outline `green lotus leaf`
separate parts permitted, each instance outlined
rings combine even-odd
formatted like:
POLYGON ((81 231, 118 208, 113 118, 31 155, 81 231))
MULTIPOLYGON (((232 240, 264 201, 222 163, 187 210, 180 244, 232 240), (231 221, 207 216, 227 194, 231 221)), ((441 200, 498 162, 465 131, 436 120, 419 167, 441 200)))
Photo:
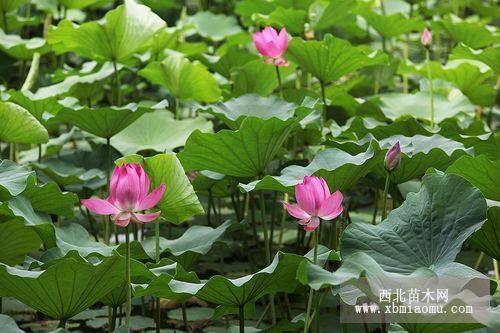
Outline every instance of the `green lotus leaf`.
MULTIPOLYGON (((81 93, 81 90, 85 90, 91 97, 94 90, 103 90, 99 85, 99 83, 112 75, 114 71, 112 63, 106 62, 95 72, 90 73, 83 72, 83 71, 76 75, 70 75, 60 82, 52 85, 39 88, 34 94, 33 98, 40 99, 44 99, 61 95, 81 93)), ((117 69, 121 69, 121 65, 117 65, 117 69)))
POLYGON ((36 177, 35 172, 31 170, 24 166, 19 165, 9 160, 2 160, 0 163, 0 201, 3 201, 20 194, 26 189, 30 187, 36 183, 36 177))
POLYGON ((44 143, 48 141, 48 132, 38 120, 25 109, 19 105, 8 102, 0 102, 0 119, 3 119, 0 123, 0 141, 12 143, 22 143, 33 144, 44 143))
POLYGON ((315 29, 319 29, 321 30, 326 29, 334 25, 338 25, 353 15, 352 11, 356 6, 355 2, 347 0, 329 0, 323 1, 314 1, 309 7, 309 18, 311 26, 315 29))
POLYGON ((58 101, 56 97, 37 98, 34 94, 29 91, 9 91, 9 101, 13 103, 17 104, 29 111, 38 121, 46 126, 47 121, 54 116, 60 111, 66 107, 58 101))
POLYGON ((57 52, 74 52, 80 56, 102 62, 110 61, 121 62, 125 61, 135 53, 145 49, 155 33, 165 26, 165 22, 146 6, 138 4, 131 0, 126 0, 124 4, 108 12, 102 20, 85 23, 79 26, 68 20, 61 21, 55 29, 49 31, 47 38, 48 43, 52 45, 57 52))
POLYGON ((466 156, 462 156, 446 169, 446 173, 456 174, 466 179, 479 189, 487 199, 498 201, 500 201, 500 161, 491 161, 485 155, 475 156, 476 157, 466 156))
POLYGON ((480 61, 484 63, 490 67, 497 75, 500 75, 500 64, 497 59, 500 57, 500 46, 493 47, 489 47, 481 50, 476 50, 467 46, 463 44, 456 47, 451 55, 451 59, 470 59, 480 61))
POLYGON ((14 319, 6 315, 2 314, 0 314, 0 326, 4 331, 4 333, 25 333, 25 331, 19 328, 16 323, 14 319))
POLYGON ((152 150, 158 152, 172 151, 176 148, 183 146, 191 133, 195 130, 200 130, 204 132, 211 132, 213 126, 211 122, 202 117, 180 120, 175 120, 169 112, 160 110, 146 114, 112 138, 111 145, 119 151, 124 156, 137 153, 143 151, 152 150))
POLYGON ((289 45, 287 53, 291 60, 320 80, 326 83, 332 82, 349 73, 361 68, 381 64, 387 62, 387 55, 377 52, 367 54, 361 49, 351 45, 348 41, 334 37, 328 33, 322 41, 305 41, 300 38, 293 38, 289 45))
MULTIPOLYGON (((234 96, 239 96, 244 94, 253 93, 263 96, 269 95, 279 86, 275 67, 264 63, 262 59, 255 59, 257 60, 250 61, 241 66, 233 68, 231 72, 231 78, 234 83, 232 94, 234 96)), ((283 80, 295 70, 295 66, 289 65, 291 66, 279 68, 280 74, 283 80)))
POLYGON ((188 17, 186 23, 193 25, 196 32, 203 37, 218 42, 223 40, 230 36, 238 33, 242 31, 235 17, 222 14, 215 14, 211 12, 205 12, 201 11, 193 15, 188 17), (217 21, 217 25, 213 23, 217 21))
POLYGON ((0 12, 8 12, 13 11, 19 8, 25 4, 26 2, 26 0, 4 0, 0 2, 0 12))
POLYGON ((60 259, 52 261, 43 271, 30 271, 0 264, 0 295, 14 297, 20 301, 52 318, 63 320, 68 319, 83 311, 94 304, 102 297, 121 284, 125 267, 125 259, 119 256, 108 257, 97 263, 88 262, 73 252, 60 259))
POLYGON ((95 184, 100 184, 105 177, 104 171, 94 168, 88 170, 80 167, 78 167, 71 163, 58 158, 51 158, 40 163, 36 162, 32 164, 34 168, 41 171, 58 184, 59 186, 64 187, 71 185, 78 184, 90 185, 95 184))
POLYGON ((143 158, 138 155, 131 155, 120 159, 115 163, 119 164, 126 162, 142 163, 145 170, 149 176, 151 181, 151 187, 156 188, 162 184, 166 184, 166 190, 163 197, 157 206, 161 211, 161 216, 166 220, 175 224, 180 224, 195 215, 203 214, 204 211, 192 186, 186 175, 183 167, 174 153, 164 153, 149 157, 143 158))
POLYGON ((231 176, 242 177, 254 177, 262 173, 271 160, 275 157, 278 151, 288 136, 297 125, 293 118, 285 121, 275 118, 271 118, 266 120, 248 116, 241 124, 238 131, 222 130, 217 133, 203 133, 198 130, 192 133, 186 143, 184 150, 179 154, 179 158, 187 171, 194 170, 208 170, 231 176))
MULTIPOLYGON (((430 121, 430 97, 428 92, 418 92, 414 94, 390 93, 380 95, 381 109, 385 116, 391 120, 395 120, 401 117, 410 116, 414 117, 418 119, 430 121)), ((434 119, 437 124, 445 119, 453 117, 461 113, 465 113, 473 116, 475 108, 464 95, 458 94, 452 94, 445 96, 434 94, 434 106, 435 112, 434 119)))
POLYGON ((218 275, 212 276, 209 280, 198 283, 186 282, 173 279, 163 288, 168 288, 176 294, 195 295, 199 298, 216 304, 234 308, 244 307, 246 305, 269 293, 284 292, 291 292, 296 288, 297 282, 295 278, 298 266, 304 260, 304 257, 287 253, 278 252, 269 266, 253 274, 234 279, 229 279, 223 276, 218 275))
POLYGON ((469 238, 469 241, 476 247, 489 256, 499 261, 500 259, 500 207, 491 207, 488 209, 487 216, 488 218, 485 224, 469 238))
POLYGON ((417 31, 420 32, 424 27, 424 23, 417 17, 408 18, 401 13, 396 13, 388 15, 383 15, 367 9, 360 11, 360 14, 372 28, 376 30, 378 34, 379 34, 385 38, 390 38, 399 36, 408 33, 417 31))
POLYGON ((287 32, 291 34, 298 35, 304 32, 304 27, 306 22, 307 14, 305 10, 290 8, 278 7, 267 15, 260 14, 254 15, 254 21, 259 24, 263 26, 276 26, 279 30, 283 27, 286 27, 287 32))
POLYGON ((307 10, 313 1, 313 0, 294 1, 284 0, 269 1, 265 0, 241 0, 236 5, 235 12, 240 16, 243 22, 246 26, 254 25, 255 14, 268 15, 280 7, 285 8, 291 8, 303 10, 307 10))
POLYGON ((281 120, 286 120, 292 118, 297 105, 285 101, 275 96, 264 97, 254 94, 247 94, 236 98, 231 99, 225 102, 219 102, 202 108, 213 114, 221 120, 232 129, 237 129, 246 117, 256 117, 262 119, 277 118, 281 120))
POLYGON ((46 41, 42 38, 23 39, 18 35, 8 35, 2 30, 0 30, 0 50, 4 52, 14 58, 24 60, 30 60, 33 58, 33 54, 36 52, 42 55, 50 51, 50 47, 47 45, 46 41))
POLYGON ((108 2, 110 2, 110 0, 59 0, 60 3, 64 8, 69 9, 81 9, 92 6, 97 4, 102 5, 108 2))
POLYGON ((229 79, 231 79, 231 72, 233 68, 240 67, 251 61, 255 60, 260 58, 258 56, 241 47, 237 45, 234 45, 230 47, 229 46, 226 52, 215 61, 208 63, 209 68, 229 79))
POLYGON ((74 125, 83 130, 102 138, 110 138, 121 131, 141 117, 144 113, 153 111, 158 106, 146 107, 140 104, 131 103, 121 107, 114 106, 95 108, 89 108, 85 107, 78 109, 72 109, 68 108, 61 110, 53 120, 54 121, 66 122, 74 125))
MULTIPOLYGON (((402 160, 400 168, 392 173, 391 177, 392 181, 398 184, 420 177, 431 167, 435 168, 439 170, 444 170, 456 160, 463 155, 468 154, 472 154, 472 148, 466 148, 463 144, 450 139, 445 138, 437 134, 430 136, 415 135, 411 137, 407 137, 400 135, 395 135, 378 141, 378 146, 385 151, 392 147, 396 142, 400 143, 402 155, 402 160)), ((366 150, 369 145, 375 144, 375 137, 368 135, 361 140, 345 141, 331 141, 329 144, 352 154, 358 154, 366 150)), ((374 170, 385 177, 386 173, 383 163, 381 162, 375 165, 374 170)))
POLYGON ((192 99, 199 102, 216 102, 221 96, 221 91, 214 76, 199 62, 192 62, 185 58, 180 54, 171 55, 161 62, 151 62, 143 69, 139 71, 139 75, 144 77, 153 83, 165 87, 173 95, 179 99, 192 99))
POLYGON ((36 232, 32 228, 25 226, 23 222, 18 220, 11 220, 7 222, 0 222, 0 262, 9 265, 17 265, 23 263, 27 254, 33 252, 40 250, 41 241, 36 232))
MULTIPOLYGON (((488 68, 480 62, 463 60, 451 60, 444 66, 439 63, 434 61, 430 62, 433 78, 437 78, 451 83, 459 89, 463 94, 469 98, 472 103, 484 106, 488 106, 493 105, 496 93, 494 87, 487 82, 494 77, 493 73, 488 68)), ((422 76, 427 77, 427 64, 416 65, 410 62, 405 64, 401 63, 398 71, 400 74, 405 73, 414 73, 422 76)))
POLYGON ((49 182, 39 186, 34 186, 27 189, 21 194, 25 197, 28 198, 34 210, 41 212, 63 216, 70 217, 74 216, 74 205, 78 202, 78 198, 76 194, 71 192, 62 192, 56 183, 49 182))
POLYGON ((463 43, 474 49, 482 48, 499 43, 500 41, 500 34, 491 29, 483 23, 463 20, 454 15, 448 15, 443 19, 436 22, 436 24, 440 26, 449 37, 458 43, 463 43))
POLYGON ((97 242, 92 238, 84 227, 76 223, 72 223, 62 227, 55 227, 55 234, 57 247, 57 251, 64 257, 69 251, 77 251, 79 255, 85 258, 91 255, 98 254, 105 257, 111 256, 115 247, 106 245, 100 242, 97 242))
POLYGON ((294 193, 294 186, 302 182, 303 177, 314 174, 324 178, 327 182, 331 191, 338 190, 344 191, 355 185, 357 181, 373 170, 376 165, 382 163, 383 159, 383 154, 377 145, 370 145, 366 150, 353 155, 340 149, 334 148, 321 151, 316 155, 310 164, 304 167, 295 165, 288 166, 282 170, 280 176, 266 176, 262 179, 248 184, 239 184, 240 188, 246 192, 265 189, 282 191, 290 193, 294 193))

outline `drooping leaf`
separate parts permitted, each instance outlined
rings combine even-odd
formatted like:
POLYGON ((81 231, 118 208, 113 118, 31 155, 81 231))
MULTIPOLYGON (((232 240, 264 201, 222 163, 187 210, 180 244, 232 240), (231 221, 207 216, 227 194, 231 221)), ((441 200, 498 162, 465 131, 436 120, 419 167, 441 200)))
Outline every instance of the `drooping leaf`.
POLYGON ((2 160, 0 163, 0 201, 2 201, 18 195, 24 191, 27 188, 35 184, 36 178, 34 171, 29 170, 27 167, 19 165, 9 160, 2 160))
POLYGON ((461 42, 474 49, 486 47, 500 42, 500 34, 489 28, 484 24, 480 22, 474 22, 460 19, 460 18, 454 15, 448 15, 443 19, 436 22, 444 31, 452 39, 457 43, 461 42))
POLYGON ((295 165, 289 166, 283 169, 280 176, 266 176, 262 179, 248 184, 240 184, 240 186, 245 192, 256 190, 265 189, 276 190, 293 193, 295 185, 301 183, 304 177, 310 175, 315 174, 324 178, 327 182, 331 191, 339 190, 344 191, 356 184, 356 182, 367 174, 378 164, 382 163, 383 155, 377 145, 370 145, 365 151, 352 155, 342 150, 336 148, 323 150, 317 154, 309 165, 304 167, 295 165))
POLYGON ((376 30, 379 34, 385 38, 390 38, 399 36, 403 34, 422 30, 425 24, 417 17, 408 18, 401 13, 396 13, 388 15, 382 15, 370 10, 363 9, 359 11, 361 16, 365 19, 368 24, 376 30))
POLYGON ((247 117, 256 117, 262 119, 277 118, 282 120, 286 120, 293 117, 295 109, 297 105, 285 101, 275 96, 264 97, 254 94, 248 94, 223 102, 216 103, 203 108, 216 116, 232 129, 237 129, 242 122, 247 117))
POLYGON ((299 35, 304 32, 305 24, 307 16, 307 12, 305 10, 290 8, 278 7, 267 15, 260 14, 254 15, 254 21, 261 24, 263 26, 275 26, 279 30, 283 27, 285 27, 288 33, 295 35, 299 35))
POLYGON ((180 120, 175 120, 170 113, 160 110, 146 114, 112 138, 111 145, 119 151, 124 156, 136 153, 141 151, 152 150, 159 152, 171 151, 184 145, 187 139, 192 132, 197 129, 206 132, 212 132, 212 123, 206 119, 202 117, 180 120))
POLYGON ((44 143, 48 141, 48 132, 38 120, 25 109, 18 105, 8 102, 0 102, 0 119, 3 119, 0 123, 0 141, 12 143, 24 143, 31 144, 44 143))
POLYGON ((491 161, 485 155, 475 156, 476 157, 468 156, 463 156, 446 169, 446 173, 455 174, 465 178, 480 190, 486 198, 491 200, 500 201, 500 161, 491 161))
POLYGON ((332 82, 349 73, 364 67, 381 64, 387 61, 387 57, 385 54, 378 52, 367 54, 359 48, 351 45, 348 41, 333 37, 332 35, 327 34, 322 41, 305 41, 300 38, 293 38, 289 45, 287 53, 291 60, 320 80, 326 83, 332 82))
POLYGON ((77 251, 80 256, 84 258, 93 254, 98 254, 105 257, 108 257, 112 255, 114 247, 105 245, 104 243, 97 242, 92 238, 84 227, 75 223, 68 224, 70 225, 55 228, 55 234, 56 238, 57 250, 64 256, 71 251, 77 251))
POLYGON ((211 12, 200 11, 194 15, 187 18, 187 24, 192 24, 196 32, 201 36, 217 42, 223 40, 227 37, 241 32, 241 29, 235 17, 222 14, 215 14, 211 12))
POLYGON ((0 295, 13 297, 50 317, 57 319, 68 319, 88 308, 95 303, 103 296, 113 289, 119 286, 123 278, 125 266, 125 261, 123 257, 117 256, 108 257, 97 263, 90 263, 73 252, 60 259, 54 260, 41 271, 29 271, 0 264, 0 295))
POLYGON ((251 61, 259 58, 258 56, 241 47, 237 45, 232 45, 234 46, 229 47, 225 53, 216 60, 218 61, 208 63, 208 67, 227 78, 231 80, 231 72, 234 68, 242 66, 251 61))
POLYGON ((46 126, 47 121, 57 114, 61 110, 66 107, 58 101, 57 98, 52 96, 44 98, 37 98, 34 94, 29 91, 9 91, 9 101, 19 105, 29 111, 38 121, 46 126))
POLYGON ((40 163, 37 162, 32 164, 34 168, 43 172, 51 179, 56 182, 59 186, 63 187, 76 184, 83 184, 87 185, 92 184, 100 184, 100 181, 105 178, 105 174, 102 170, 93 168, 88 170, 78 167, 71 163, 58 158, 52 158, 40 163))
POLYGON ((488 65, 498 76, 500 73, 500 65, 497 59, 500 58, 500 46, 494 46, 490 47, 480 50, 476 50, 467 46, 463 44, 456 47, 451 55, 451 59, 470 59, 480 61, 488 65))
POLYGON ((222 130, 215 134, 203 133, 198 130, 192 133, 186 142, 185 149, 179 154, 179 158, 186 170, 208 170, 228 175, 240 177, 253 177, 263 172, 266 167, 275 156, 287 137, 297 124, 293 118, 285 121, 275 118, 271 118, 266 120, 248 116, 241 124, 238 131, 222 130))
POLYGON ((55 29, 48 32, 47 40, 58 52, 66 52, 71 51, 83 56, 100 62, 111 61, 122 62, 126 60, 136 52, 143 50, 151 40, 155 33, 165 26, 165 22, 146 6, 139 4, 132 0, 126 0, 124 4, 108 12, 102 20, 85 23, 79 26, 68 20, 61 21, 55 29))
POLYGON ((33 54, 37 52, 42 55, 50 51, 50 47, 46 43, 46 41, 42 38, 23 39, 18 35, 8 35, 2 30, 0 30, 0 50, 6 53, 12 57, 17 59, 24 60, 30 60, 33 58, 33 54))
POLYGON ((13 220, 5 222, 0 222, 0 262, 11 266, 21 264, 24 262, 25 256, 29 253, 38 251, 41 245, 41 241, 36 232, 29 227, 24 225, 23 221, 13 220))
POLYGON ((500 207, 489 207, 487 214, 487 220, 480 229, 473 234, 468 240, 476 247, 489 256, 497 260, 500 260, 500 207))
POLYGON ((309 20, 313 28, 322 30, 341 23, 350 16, 354 16, 352 11, 356 6, 355 2, 347 0, 320 0, 318 1, 314 1, 309 7, 309 20))
POLYGON ((193 99, 199 102, 215 102, 221 97, 221 91, 215 79, 212 75, 203 65, 198 62, 191 62, 179 54, 168 56, 163 62, 151 62, 143 69, 138 74, 155 84, 158 84, 164 87, 173 95, 179 99, 193 99))
POLYGON ((24 197, 28 198, 34 210, 49 214, 53 214, 62 216, 71 217, 74 215, 74 205, 78 202, 78 198, 76 194, 71 192, 61 192, 61 191, 55 182, 49 182, 39 186, 33 186, 25 190, 22 194, 24 197))
POLYGON ((169 222, 177 224, 184 222, 189 218, 195 215, 203 214, 204 211, 193 188, 186 175, 183 167, 174 153, 165 153, 149 157, 143 158, 138 155, 133 155, 125 157, 117 161, 118 165, 124 162, 129 162, 142 163, 146 172, 149 176, 151 181, 151 187, 156 188, 162 184, 166 184, 166 190, 163 197, 157 206, 161 211, 161 216, 169 222))

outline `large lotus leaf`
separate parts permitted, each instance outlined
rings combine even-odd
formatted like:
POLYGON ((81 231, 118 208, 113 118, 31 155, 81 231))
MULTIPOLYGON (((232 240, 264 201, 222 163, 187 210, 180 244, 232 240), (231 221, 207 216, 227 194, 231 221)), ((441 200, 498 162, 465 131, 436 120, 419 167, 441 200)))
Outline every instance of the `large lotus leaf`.
POLYGON ((88 108, 84 107, 79 109, 72 109, 68 108, 61 110, 53 120, 70 123, 78 127, 83 130, 103 138, 110 138, 124 129, 135 121, 145 113, 153 110, 156 106, 150 108, 139 104, 131 103, 121 107, 113 106, 97 108, 88 108))
POLYGON ((491 200, 500 201, 500 161, 491 161, 485 155, 475 156, 476 157, 467 156, 463 156, 446 169, 446 173, 456 174, 463 177, 469 181, 481 191, 486 198, 491 200))
POLYGON ((25 60, 29 60, 33 58, 33 54, 36 52, 42 55, 50 51, 50 47, 47 45, 45 40, 41 38, 23 39, 18 35, 8 35, 2 30, 0 30, 0 50, 8 54, 12 57, 18 59, 25 60))
MULTIPOLYGON (((177 262, 181 264, 184 268, 189 269, 192 265, 200 256, 208 253, 211 249, 214 243, 220 240, 231 223, 230 221, 227 221, 216 228, 205 226, 192 226, 185 231, 181 237, 172 240, 168 240, 162 237, 160 239, 160 254, 168 254, 177 262)), ((131 243, 131 249, 132 257, 139 260, 150 259, 156 259, 156 251, 155 238, 148 238, 140 242, 135 241, 131 243)), ((125 251, 124 246, 120 246, 118 250, 121 254, 125 251)))
POLYGON ((242 66, 251 61, 258 59, 260 57, 237 45, 233 45, 228 47, 227 51, 218 59, 208 63, 209 68, 229 79, 231 79, 231 73, 232 69, 238 67, 242 66))
POLYGON ((0 327, 2 327, 3 332, 6 333, 25 333, 25 331, 21 329, 17 326, 16 321, 12 318, 6 315, 0 314, 0 327))
POLYGON ((57 251, 64 256, 71 251, 77 251, 81 257, 86 257, 94 254, 98 254, 102 256, 111 256, 115 247, 106 245, 100 242, 97 242, 92 238, 84 227, 76 223, 72 223, 62 227, 55 227, 55 231, 57 251))
POLYGON ((500 207, 489 207, 487 214, 488 219, 481 229, 475 232, 469 239, 472 244, 491 257, 497 260, 500 260, 500 207))
POLYGON ((237 131, 222 130, 217 133, 203 133, 198 130, 192 133, 186 142, 185 149, 179 154, 179 158, 186 170, 208 170, 232 176, 243 177, 254 177, 262 173, 268 164, 273 159, 288 136, 297 124, 293 118, 285 121, 276 118, 262 119, 251 117, 246 117, 237 131))
POLYGON ((496 44, 500 42, 500 34, 484 24, 480 22, 474 22, 461 19, 453 15, 449 15, 443 19, 436 22, 444 31, 448 35, 456 42, 461 42, 474 49, 481 48, 496 44))
POLYGON ((7 222, 0 222, 0 263, 4 263, 8 265, 14 265, 23 264, 26 254, 40 250, 41 241, 36 232, 32 228, 25 226, 23 222, 18 220, 12 220, 7 222))
MULTIPOLYGON (((400 168, 392 173, 392 181, 398 184, 420 177, 431 167, 441 170, 445 169, 454 161, 463 155, 468 154, 472 154, 472 149, 466 148, 463 144, 450 139, 445 138, 437 134, 430 136, 417 135, 410 137, 396 135, 377 141, 380 149, 387 150, 397 142, 400 143, 402 154, 402 160, 400 168)), ((373 136, 369 135, 358 141, 332 141, 328 144, 353 154, 357 154, 366 150, 368 146, 376 141, 373 136)), ((382 162, 375 166, 374 170, 385 176, 386 172, 382 162)))
POLYGON ((373 28, 382 36, 386 38, 396 37, 408 33, 416 31, 421 31, 425 24, 417 17, 408 18, 401 13, 396 13, 389 15, 382 15, 378 13, 364 9, 365 10, 360 10, 360 14, 366 21, 373 28))
POLYGON ((217 42, 223 40, 229 36, 239 33, 241 29, 235 17, 222 14, 215 14, 211 12, 205 12, 201 11, 196 13, 196 14, 187 18, 187 24, 192 24, 197 33, 203 37, 204 37, 217 42))
MULTIPOLYGON (((57 96, 65 94, 69 92, 73 93, 80 90, 84 87, 92 86, 98 86, 98 83, 109 77, 113 74, 114 70, 112 63, 108 62, 102 65, 96 72, 89 73, 83 72, 83 71, 76 75, 70 75, 60 82, 52 85, 39 88, 36 92, 33 97, 37 99, 43 99, 57 96)), ((121 65, 116 68, 120 69, 121 65)))
POLYGON ((66 52, 72 51, 84 57, 102 62, 109 61, 122 62, 137 52, 142 50, 147 46, 156 32, 165 27, 165 22, 149 8, 132 0, 126 0, 124 4, 119 6, 115 9, 108 11, 103 20, 85 23, 79 26, 68 20, 61 21, 55 29, 49 31, 47 38, 48 44, 53 44, 55 50, 66 52))
POLYGON ((294 35, 301 35, 304 31, 304 26, 306 21, 307 15, 307 11, 299 9, 278 7, 268 15, 257 14, 253 16, 256 23, 257 23, 263 26, 267 26, 286 27, 287 32, 294 35))
MULTIPOLYGON (((380 106, 382 111, 387 118, 394 120, 401 117, 410 116, 423 120, 430 121, 430 97, 428 92, 418 92, 414 94, 394 93, 381 94, 380 99, 381 104, 380 106)), ((465 113, 470 115, 474 114, 475 108, 464 95, 458 94, 451 94, 448 96, 443 96, 438 94, 434 94, 434 107, 435 111, 434 118, 437 124, 445 119, 453 117, 461 113, 465 113)))
POLYGON ((199 102, 216 102, 221 96, 221 91, 214 76, 200 63, 196 61, 192 62, 178 54, 171 55, 161 62, 151 62, 143 69, 139 71, 139 74, 155 84, 158 84, 164 87, 173 95, 179 99, 192 99, 199 102))
POLYGON ((452 59, 470 59, 480 61, 484 63, 490 67, 498 75, 500 75, 500 63, 498 60, 500 57, 500 46, 496 46, 490 47, 480 50, 476 50, 467 46, 463 44, 461 44, 455 48, 451 56, 452 59))
POLYGON ((24 197, 28 198, 34 210, 45 213, 69 217, 74 216, 74 205, 78 202, 78 198, 76 194, 71 192, 62 192, 55 182, 49 182, 39 186, 33 186, 25 190, 22 194, 24 197))
MULTIPOLYGON (((234 96, 239 96, 244 94, 253 93, 263 96, 269 95, 279 86, 275 67, 269 64, 265 64, 262 59, 255 59, 257 60, 250 61, 241 66, 233 68, 231 72, 231 78, 234 83, 232 94, 234 96)), ((295 70, 296 65, 290 65, 289 67, 280 67, 280 74, 283 80, 291 73, 295 70)))
POLYGON ((117 161, 118 164, 125 162, 131 162, 142 163, 151 181, 151 187, 155 188, 162 184, 166 184, 166 190, 163 197, 157 206, 161 211, 161 217, 170 222, 178 224, 183 222, 195 215, 203 214, 204 211, 192 186, 186 175, 183 167, 174 153, 164 153, 149 157, 143 158, 138 155, 133 155, 125 157, 117 161))
POLYGON ((253 274, 234 279, 229 279, 221 275, 212 276, 209 280, 196 283, 186 282, 173 279, 164 287, 177 294, 194 295, 203 300, 220 305, 231 307, 241 307, 260 298, 266 294, 280 292, 291 292, 297 287, 297 282, 295 278, 298 266, 306 258, 293 254, 278 252, 269 266, 253 274))
POLYGON ((367 55, 362 49, 352 46, 348 41, 336 38, 329 34, 321 41, 305 41, 300 38, 293 38, 289 45, 287 53, 291 59, 304 69, 320 80, 326 83, 334 81, 347 74, 361 68, 384 63, 387 61, 387 57, 384 53, 376 52, 367 55))
POLYGON ((353 15, 352 11, 356 6, 356 2, 348 0, 327 0, 325 1, 314 1, 309 7, 309 17, 310 23, 315 29, 319 29, 321 30, 326 29, 334 25, 340 24, 344 20, 346 20, 349 16, 353 15))
POLYGON ((422 182, 422 187, 418 193, 410 193, 404 203, 399 207, 390 212, 388 218, 378 225, 373 225, 365 223, 352 223, 344 231, 341 244, 341 252, 344 259, 355 252, 361 251, 373 258, 385 271, 396 273, 409 274, 422 267, 438 270, 454 261, 464 241, 473 233, 479 229, 486 219, 486 201, 479 190, 467 181, 459 176, 436 173, 424 175, 422 182))
POLYGON ((295 109, 298 106, 293 103, 289 103, 275 96, 264 97, 254 94, 247 94, 236 98, 231 99, 225 102, 220 102, 204 107, 204 109, 216 116, 232 129, 237 129, 243 120, 244 119, 249 116, 256 117, 262 119, 277 118, 282 120, 286 120, 293 117, 295 109))
POLYGON ((36 180, 36 176, 34 172, 26 167, 17 164, 9 160, 2 160, 0 163, 0 201, 3 201, 20 194, 27 188, 35 184, 36 180))
POLYGON ((48 132, 38 120, 25 109, 19 105, 8 102, 0 102, 0 119, 3 119, 0 123, 0 142, 19 143, 36 144, 48 142, 48 132))
POLYGON ((57 319, 68 319, 88 308, 109 292, 121 284, 125 269, 125 261, 123 257, 117 256, 108 257, 97 263, 90 263, 73 252, 60 259, 52 261, 43 271, 29 271, 0 264, 0 295, 13 297, 50 317, 57 319))
POLYGON ((248 184, 239 184, 244 191, 248 191, 264 189, 276 190, 293 193, 295 185, 301 183, 304 177, 310 175, 315 174, 324 178, 327 182, 331 191, 338 190, 344 191, 355 185, 357 181, 363 177, 373 169, 375 165, 382 163, 383 155, 377 145, 371 145, 364 151, 353 155, 337 148, 327 149, 322 151, 317 154, 309 165, 304 167, 295 165, 289 166, 283 169, 280 176, 266 176, 262 179, 248 184))
POLYGON ((59 0, 60 4, 66 9, 81 9, 98 4, 101 5, 105 4, 106 2, 110 2, 110 0, 59 0))
POLYGON ((78 167, 71 163, 58 158, 52 158, 40 163, 34 163, 32 164, 35 169, 40 170, 59 185, 63 187, 76 184, 83 184, 87 185, 92 184, 101 184, 101 180, 105 179, 105 174, 102 170, 94 168, 86 170, 85 168, 78 167))
POLYGON ((243 0, 236 3, 235 12, 239 15, 245 25, 251 25, 256 22, 254 22, 255 14, 268 15, 278 8, 280 7, 287 8, 293 8, 298 9, 307 10, 313 1, 313 0, 294 1, 286 0, 277 0, 273 1, 261 0, 243 0))
POLYGON ((212 132, 212 122, 202 117, 179 120, 175 120, 170 113, 160 110, 146 114, 112 138, 111 145, 119 151, 124 156, 142 151, 151 150, 158 152, 172 151, 176 148, 183 146, 191 133, 195 130, 200 130, 204 132, 212 132))
POLYGON ((37 98, 34 94, 29 91, 9 91, 9 101, 19 105, 27 110, 40 122, 46 126, 46 121, 54 116, 61 110, 65 108, 65 106, 59 102, 57 98, 55 97, 37 98))
MULTIPOLYGON (((462 60, 451 60, 444 66, 440 63, 434 61, 430 62, 433 78, 437 78, 451 83, 458 88, 475 104, 486 106, 493 104, 496 92, 492 85, 487 82, 494 76, 487 66, 483 65, 481 62, 462 60)), ((427 64, 416 65, 410 62, 405 64, 401 62, 398 73, 415 73, 427 78, 427 64)))

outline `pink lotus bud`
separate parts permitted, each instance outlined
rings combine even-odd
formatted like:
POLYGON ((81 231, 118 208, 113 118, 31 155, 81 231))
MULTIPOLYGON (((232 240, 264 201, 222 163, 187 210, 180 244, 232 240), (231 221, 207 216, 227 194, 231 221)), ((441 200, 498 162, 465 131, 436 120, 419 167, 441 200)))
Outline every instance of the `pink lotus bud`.
POLYGON ((285 207, 290 215, 296 218, 300 219, 299 224, 304 226, 305 231, 314 231, 320 225, 320 219, 327 220, 332 220, 341 214, 343 210, 342 202, 343 196, 339 190, 331 195, 326 181, 322 178, 311 176, 306 176, 301 184, 296 185, 295 190, 295 196, 298 204, 291 204, 285 203, 285 207))
POLYGON ((254 44, 259 53, 266 58, 265 63, 272 63, 277 66, 288 66, 288 61, 281 57, 286 51, 288 44, 288 38, 286 29, 282 28, 279 34, 277 32, 274 28, 270 27, 266 27, 263 31, 254 33, 253 38, 254 44))
POLYGON ((432 42, 432 36, 430 31, 426 27, 423 31, 422 35, 421 36, 421 42, 423 46, 427 47, 427 48, 431 46, 432 42))
POLYGON ((141 212, 153 208, 162 198, 166 189, 165 183, 160 185, 149 194, 150 181, 148 176, 140 164, 125 164, 115 168, 110 181, 110 191, 108 199, 93 198, 81 200, 82 204, 94 213, 102 215, 111 215, 116 225, 123 227, 127 226, 131 220, 137 223, 146 223, 156 220, 159 216, 161 212, 147 213, 141 212))
POLYGON ((390 172, 399 168, 401 163, 401 151, 399 142, 398 142, 392 146, 388 151, 385 157, 385 168, 390 172))

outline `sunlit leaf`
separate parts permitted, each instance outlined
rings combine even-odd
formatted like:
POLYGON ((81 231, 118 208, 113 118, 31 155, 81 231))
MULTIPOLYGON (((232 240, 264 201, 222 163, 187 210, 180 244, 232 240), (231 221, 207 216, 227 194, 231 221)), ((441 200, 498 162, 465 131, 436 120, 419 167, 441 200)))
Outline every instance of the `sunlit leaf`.
POLYGON ((396 37, 406 33, 409 33, 415 31, 421 31, 425 24, 417 17, 408 18, 401 13, 397 13, 389 15, 382 15, 378 13, 364 9, 365 10, 360 10, 360 14, 367 22, 373 28, 382 36, 386 38, 396 37))
POLYGON ((46 43, 46 41, 42 38, 23 39, 18 35, 8 35, 2 30, 0 30, 0 50, 8 54, 12 57, 18 59, 27 60, 31 60, 35 51, 42 55, 50 51, 50 47, 46 43))
POLYGON ((201 11, 187 18, 187 24, 192 24, 199 35, 214 41, 220 41, 225 39, 227 37, 239 33, 241 29, 236 19, 232 16, 227 16, 223 14, 215 14, 211 12, 205 12, 201 11))
POLYGON ((8 102, 0 102, 0 119, 3 119, 0 123, 0 141, 12 143, 44 143, 48 141, 48 132, 38 120, 25 109, 19 105, 8 102))

